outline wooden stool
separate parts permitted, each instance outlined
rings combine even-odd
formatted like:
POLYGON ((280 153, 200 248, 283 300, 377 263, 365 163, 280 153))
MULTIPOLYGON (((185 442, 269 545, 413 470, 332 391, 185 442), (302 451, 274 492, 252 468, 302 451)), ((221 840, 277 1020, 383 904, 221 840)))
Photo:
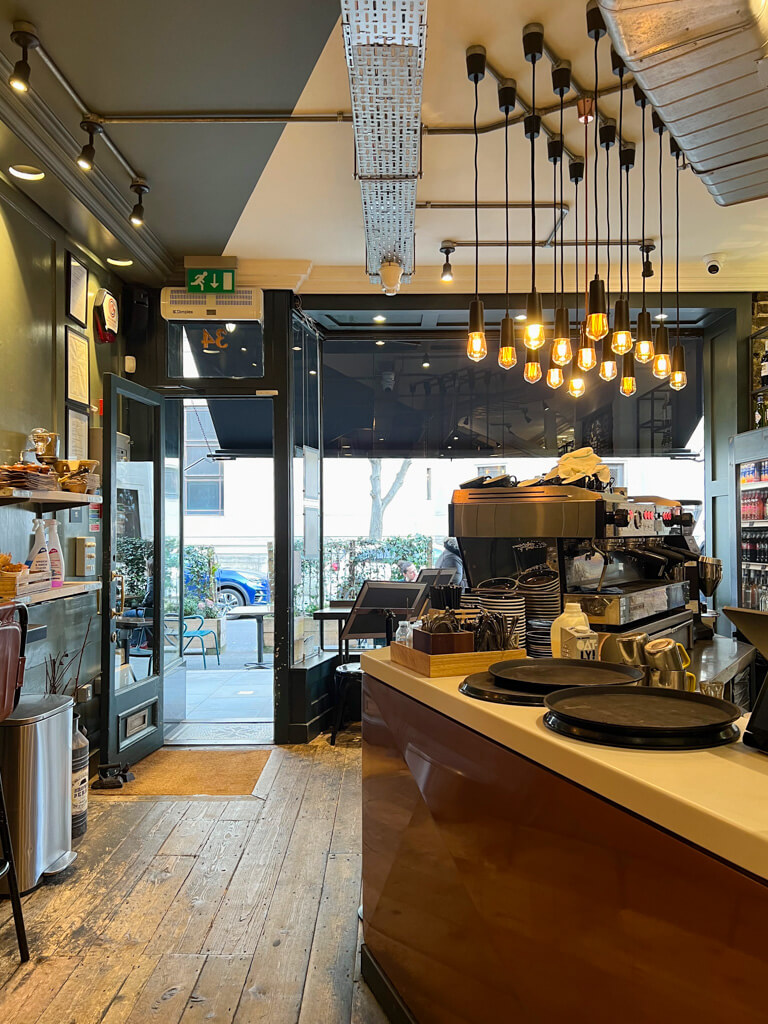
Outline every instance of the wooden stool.
POLYGON ((334 722, 331 733, 330 745, 335 745, 337 735, 343 724, 343 716, 349 692, 351 686, 362 687, 362 669, 359 663, 348 663, 337 666, 334 676, 334 686, 335 690, 334 701, 334 722))

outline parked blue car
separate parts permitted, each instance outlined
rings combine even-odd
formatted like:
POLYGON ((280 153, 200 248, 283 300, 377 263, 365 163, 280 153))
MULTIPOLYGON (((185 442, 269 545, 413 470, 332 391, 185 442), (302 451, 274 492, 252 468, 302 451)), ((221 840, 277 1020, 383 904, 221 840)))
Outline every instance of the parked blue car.
POLYGON ((262 572, 253 571, 246 574, 232 569, 221 568, 217 571, 216 576, 217 590, 220 601, 229 609, 235 608, 247 605, 258 605, 269 604, 271 600, 271 594, 268 576, 262 572))

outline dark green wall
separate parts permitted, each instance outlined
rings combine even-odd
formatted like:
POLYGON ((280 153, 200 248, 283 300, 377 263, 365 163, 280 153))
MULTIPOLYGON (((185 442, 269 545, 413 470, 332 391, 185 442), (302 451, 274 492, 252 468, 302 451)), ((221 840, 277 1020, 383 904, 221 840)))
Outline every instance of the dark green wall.
MULTIPOLYGON (((121 337, 112 346, 93 342, 92 302, 98 288, 107 287, 120 301, 122 282, 75 245, 41 209, 0 178, 0 264, 2 276, 2 301, 0 305, 0 459, 17 459, 28 431, 40 425, 60 433, 63 456, 65 440, 65 326, 78 326, 65 317, 65 263, 67 250, 74 252, 90 271, 87 335, 90 339, 90 403, 98 408, 104 372, 120 372, 124 347, 121 337)), ((25 692, 37 692, 44 688, 44 657, 80 647, 89 618, 98 614, 95 594, 53 602, 30 609, 30 620, 48 624, 48 639, 29 647, 25 692)), ((28 506, 0 506, 0 551, 10 552, 16 560, 25 560, 31 543, 32 511, 28 506)), ((75 562, 74 537, 88 533, 87 514, 82 512, 83 524, 71 523, 69 511, 57 513, 68 578, 74 577, 75 562)), ((81 679, 91 678, 100 670, 99 626, 93 621, 81 679)), ((91 426, 98 426, 98 413, 91 413, 91 426)))

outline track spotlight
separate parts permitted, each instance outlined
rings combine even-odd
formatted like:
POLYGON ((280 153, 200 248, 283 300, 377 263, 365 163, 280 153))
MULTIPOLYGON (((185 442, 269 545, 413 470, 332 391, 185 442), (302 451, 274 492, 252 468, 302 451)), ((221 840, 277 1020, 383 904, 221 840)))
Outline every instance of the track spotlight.
POLYGON ((80 126, 88 135, 88 142, 82 148, 80 154, 77 159, 78 166, 84 171, 88 171, 92 170, 95 163, 95 149, 93 144, 95 135, 103 133, 103 129, 101 125, 91 120, 83 120, 80 126))
POLYGON ((452 266, 450 262, 450 256, 455 251, 455 247, 451 242, 445 241, 440 248, 440 252, 445 255, 445 261, 442 268, 441 277, 441 281, 448 283, 453 280, 453 273, 452 266))
POLYGON ((148 193, 150 189, 145 179, 138 178, 132 181, 130 188, 136 194, 138 199, 131 212, 129 220, 134 227, 139 228, 143 226, 145 213, 142 199, 144 195, 148 193))
POLYGON ((29 50, 36 48, 40 45, 35 26, 27 21, 15 21, 13 30, 10 39, 22 49, 21 59, 16 62, 9 78, 9 85, 18 93, 23 94, 29 92, 30 82, 30 67, 27 59, 29 50))

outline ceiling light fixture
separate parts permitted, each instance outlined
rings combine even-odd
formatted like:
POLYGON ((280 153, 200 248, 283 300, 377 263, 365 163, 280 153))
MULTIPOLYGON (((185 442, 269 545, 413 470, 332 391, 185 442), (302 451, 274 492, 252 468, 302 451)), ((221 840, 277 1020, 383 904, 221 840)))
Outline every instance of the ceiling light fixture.
POLYGON ((541 118, 536 113, 536 64, 543 54, 543 27, 537 23, 531 23, 525 27, 523 34, 523 44, 525 59, 532 64, 532 90, 531 113, 524 118, 524 132, 530 143, 531 230, 531 289, 527 298, 526 307, 525 346, 531 350, 538 350, 545 342, 541 299, 536 288, 536 193, 535 170, 535 141, 539 136, 541 128, 541 118))
POLYGON ((466 63, 468 79, 474 84, 474 106, 473 123, 474 145, 474 214, 475 236, 475 297, 470 304, 467 349, 467 355, 473 362, 479 362, 487 356, 487 342, 485 333, 483 304, 479 297, 479 232, 478 209, 478 161, 479 139, 477 124, 478 110, 478 84, 484 78, 486 66, 486 54, 484 46, 474 45, 466 50, 466 63))
POLYGON ((558 389, 564 383, 564 374, 562 366, 557 364, 554 360, 554 344, 550 354, 549 366, 547 371, 546 382, 551 389, 558 389))
POLYGON ((33 165, 15 164, 8 167, 10 174, 19 179, 31 181, 37 181, 45 179, 45 172, 33 165))
MULTIPOLYGON (((624 268, 625 245, 624 240, 624 226, 625 212, 623 171, 624 167, 623 131, 624 127, 624 63, 612 47, 611 56, 613 72, 619 76, 619 124, 618 129, 619 151, 619 206, 620 228, 620 291, 614 305, 614 324, 611 342, 611 350, 618 355, 624 355, 632 349, 633 342, 630 323, 630 312, 628 299, 629 287, 625 291, 624 268)), ((607 243, 610 245, 610 235, 607 243)))
POLYGON ((95 163, 95 149, 93 144, 95 135, 103 133, 103 127, 95 121, 86 119, 82 121, 80 126, 88 135, 88 141, 82 148, 77 160, 77 164, 83 171, 91 171, 95 163))
POLYGON ((662 321, 656 330, 654 344, 653 375, 657 378, 662 380, 668 378, 671 372, 671 362, 669 346, 668 329, 663 322, 667 317, 664 311, 664 296, 663 292, 664 270, 664 250, 663 181, 662 169, 663 165, 663 135, 665 127, 655 109, 652 113, 652 124, 653 130, 658 136, 659 143, 658 158, 659 204, 660 283, 659 288, 659 300, 660 312, 655 319, 662 321))
POLYGON ((237 329, 237 324, 233 322, 225 322, 225 329, 227 333, 234 333, 237 329))
MULTIPOLYGON (((586 382, 582 371, 579 366, 576 360, 570 366, 567 389, 570 396, 574 398, 580 398, 585 394, 586 388, 586 382)), ((580 339, 584 337, 584 324, 580 323, 580 339)))
POLYGON ((150 189, 145 179, 141 178, 137 178, 132 181, 130 188, 137 196, 137 201, 132 210, 129 218, 130 222, 134 227, 139 228, 144 225, 144 220, 145 212, 143 204, 143 196, 148 193, 150 189))
POLYGON ((598 226, 598 165, 599 159, 597 103, 599 85, 598 76, 598 44, 606 30, 602 16, 596 0, 589 0, 587 7, 587 26, 588 34, 594 41, 594 170, 594 199, 595 241, 594 246, 595 274, 589 286, 588 306, 586 312, 586 337, 593 342, 601 340, 608 332, 608 322, 605 286, 599 275, 598 226))
POLYGON ((118 267, 128 267, 132 266, 134 261, 129 258, 119 258, 107 257, 106 262, 111 265, 118 267))
POLYGON ((675 139, 670 134, 670 149, 675 161, 675 191, 676 207, 675 211, 676 255, 675 259, 676 281, 675 285, 676 295, 676 343, 672 351, 670 382, 670 387, 678 392, 687 386, 687 378, 685 352, 680 336, 680 292, 679 288, 680 242, 680 198, 679 194, 680 166, 681 151, 675 139))
POLYGON ((450 261, 450 256, 455 250, 455 246, 452 242, 444 241, 439 251, 445 255, 445 261, 442 268, 441 275, 441 281, 446 283, 453 282, 453 270, 450 261))
POLYGON ((376 347, 382 347, 385 345, 385 341, 381 339, 380 339, 375 342, 376 347))
MULTIPOLYGON (((563 175, 564 153, 564 97, 571 89, 571 62, 564 61, 552 68, 552 78, 553 90, 559 98, 559 199, 560 207, 556 214, 559 220, 560 270, 559 293, 559 303, 556 290, 554 327, 551 357, 551 362, 560 368, 566 365, 572 360, 572 351, 570 341, 570 324, 569 309, 565 306, 564 277, 564 186, 563 175)), ((573 182, 573 161, 568 168, 573 182)))
POLYGON ((382 289, 384 294, 391 297, 399 292, 403 272, 403 268, 401 264, 394 260, 384 260, 380 266, 379 273, 382 289))
POLYGON ((637 385, 635 371, 635 365, 634 352, 631 350, 623 355, 622 375, 620 385, 620 391, 623 396, 628 397, 632 396, 637 390, 637 385))
POLYGON ((386 322, 387 317, 382 314, 378 314, 373 317, 373 322, 378 323, 382 323, 386 322))
POLYGON ((515 315, 514 319, 519 322, 522 322, 526 320, 526 314, 522 313, 520 314, 515 315))
POLYGON ((499 109, 505 114, 504 153, 505 208, 505 315, 501 320, 498 359, 498 365, 506 371, 518 363, 515 344, 514 322, 509 315, 509 170, 509 116, 516 103, 516 82, 512 79, 506 79, 498 88, 499 109))
MULTIPOLYGON (((598 132, 601 147, 605 150, 605 203, 606 225, 606 305, 608 312, 608 319, 609 329, 607 337, 611 336, 611 346, 613 350, 613 338, 610 329, 611 279, 611 246, 612 242, 611 233, 611 217, 610 200, 611 196, 610 183, 610 151, 616 142, 616 122, 612 119, 605 119, 599 126, 598 132)), ((595 227, 596 235, 598 231, 597 217, 595 227)), ((631 337, 629 341, 631 346, 631 337)))
POLYGON ((650 362, 654 356, 654 348, 650 313, 647 309, 646 280, 653 272, 647 257, 645 234, 646 222, 646 119, 647 99, 636 83, 634 87, 635 104, 641 107, 642 127, 641 200, 641 232, 642 240, 640 249, 642 265, 641 277, 642 281, 642 309, 637 318, 637 339, 635 349, 636 360, 643 364, 650 362))
POLYGON ((31 70, 27 59, 29 50, 39 47, 39 40, 37 36, 35 26, 28 22, 22 21, 16 21, 10 39, 22 49, 21 59, 16 62, 8 81, 12 89, 21 95, 29 92, 31 70))
POLYGON ((526 361, 524 371, 524 377, 525 381, 531 384, 537 383, 541 379, 542 375, 539 353, 539 349, 528 349, 526 353, 526 361))

